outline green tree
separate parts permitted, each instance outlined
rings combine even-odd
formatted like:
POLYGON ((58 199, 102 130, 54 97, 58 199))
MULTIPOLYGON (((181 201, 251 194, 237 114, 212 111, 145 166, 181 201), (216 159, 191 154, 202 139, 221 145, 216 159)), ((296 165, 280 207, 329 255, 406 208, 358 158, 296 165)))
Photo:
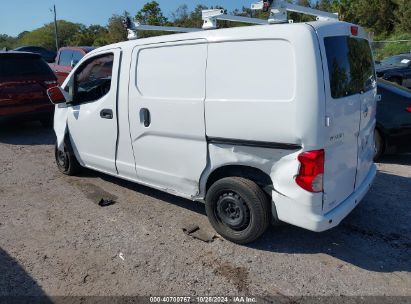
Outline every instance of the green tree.
MULTIPOLYGON (((136 13, 135 19, 142 24, 159 26, 170 25, 174 25, 170 22, 168 22, 167 18, 163 14, 159 5, 156 1, 152 1, 145 4, 141 10, 136 13)), ((141 38, 156 36, 167 34, 170 32, 154 31, 139 31, 137 35, 141 38)))
POLYGON ((400 32, 409 33, 411 33, 411 4, 409 0, 397 0, 397 10, 395 11, 395 15, 398 21, 396 30, 400 32))
POLYGON ((316 2, 315 7, 315 8, 320 10, 329 12, 336 13, 339 11, 340 3, 340 1, 336 0, 320 0, 316 2))
MULTIPOLYGON (((54 23, 49 23, 42 27, 34 30, 30 32, 24 32, 18 40, 18 45, 32 45, 41 46, 50 49, 55 49, 54 23)), ((81 31, 85 26, 80 24, 70 22, 63 20, 59 20, 58 22, 59 46, 65 46, 69 45, 70 39, 77 33, 81 31)))
POLYGON ((351 7, 352 13, 351 21, 365 27, 366 28, 373 31, 378 35, 388 35, 394 31, 396 18, 395 13, 397 6, 392 0, 357 0, 352 2, 351 7))
MULTIPOLYGON (((123 24, 123 20, 125 17, 129 17, 129 13, 124 11, 124 15, 115 15, 115 14, 110 17, 109 22, 107 28, 108 31, 106 41, 108 44, 113 43, 115 43, 127 40, 127 32, 124 28, 123 24)), ((99 43, 103 42, 103 37, 96 39, 100 42, 99 43)))
POLYGON ((208 7, 203 5, 197 5, 194 10, 190 13, 190 27, 192 27, 201 28, 203 25, 202 14, 202 10, 208 9, 208 7))
POLYGON ((3 49, 7 49, 7 50, 15 48, 17 39, 15 38, 4 34, 0 34, 0 50, 3 49))
POLYGON ((167 18, 163 16, 163 14, 159 5, 157 1, 152 1, 147 3, 146 3, 140 11, 138 11, 135 17, 136 20, 143 24, 152 25, 159 25, 157 26, 165 25, 167 22, 167 18))
POLYGON ((175 12, 172 13, 172 22, 174 26, 187 27, 191 27, 191 23, 190 16, 188 9, 188 5, 184 4, 178 7, 175 12))
POLYGON ((73 46, 101 46, 108 43, 107 42, 108 29, 104 27, 99 25, 92 25, 88 27, 84 27, 72 37, 70 37, 69 44, 73 46))

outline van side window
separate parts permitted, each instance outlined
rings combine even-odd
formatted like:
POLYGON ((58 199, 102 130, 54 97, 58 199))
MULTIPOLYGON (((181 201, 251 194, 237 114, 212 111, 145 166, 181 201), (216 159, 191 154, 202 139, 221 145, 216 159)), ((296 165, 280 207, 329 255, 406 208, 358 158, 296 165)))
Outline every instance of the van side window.
POLYGON ((326 52, 328 65, 331 94, 333 98, 340 98, 356 94, 370 90, 376 86, 376 82, 372 54, 367 40, 358 38, 354 38, 346 36, 335 36, 333 37, 325 37, 324 42, 326 52))
POLYGON ((112 53, 92 58, 83 63, 76 71, 74 81, 74 100, 75 104, 95 101, 106 95, 110 90, 111 86, 113 65, 114 55, 112 53))

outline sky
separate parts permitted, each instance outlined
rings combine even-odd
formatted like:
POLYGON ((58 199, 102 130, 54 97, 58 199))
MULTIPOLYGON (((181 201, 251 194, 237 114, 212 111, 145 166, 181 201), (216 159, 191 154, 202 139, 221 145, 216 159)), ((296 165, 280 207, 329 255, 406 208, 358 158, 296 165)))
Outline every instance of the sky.
MULTIPOLYGON (((57 18, 77 23, 81 23, 87 25, 93 24, 106 25, 112 14, 122 14, 125 10, 130 12, 133 17, 148 0, 3 0, 1 4, 0 15, 0 34, 6 34, 12 36, 16 36, 20 33, 27 30, 30 31, 53 21, 53 15, 50 9, 55 3, 57 11, 57 18)), ((250 7, 252 3, 257 2, 257 0, 175 0, 157 0, 165 16, 170 18, 172 12, 176 10, 181 4, 187 4, 189 9, 193 9, 197 4, 202 4, 207 6, 220 5, 230 11, 243 6, 250 7)))

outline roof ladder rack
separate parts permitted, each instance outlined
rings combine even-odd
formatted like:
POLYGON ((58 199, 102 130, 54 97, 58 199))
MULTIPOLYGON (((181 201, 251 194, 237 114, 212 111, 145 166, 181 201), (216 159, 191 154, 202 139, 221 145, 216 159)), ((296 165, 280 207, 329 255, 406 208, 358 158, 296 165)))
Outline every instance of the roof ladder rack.
POLYGON ((251 24, 264 25, 269 24, 288 23, 288 22, 292 23, 292 20, 288 20, 287 15, 287 11, 305 14, 317 17, 318 21, 338 20, 338 14, 330 13, 314 9, 293 4, 285 0, 263 0, 251 5, 251 10, 259 10, 268 11, 271 7, 269 20, 230 15, 226 14, 223 9, 203 10, 202 17, 204 22, 203 27, 205 30, 218 28, 217 21, 221 20, 239 22, 251 24))
POLYGON ((203 10, 202 13, 203 24, 202 29, 196 28, 189 28, 165 26, 160 26, 144 25, 138 22, 132 22, 130 18, 128 17, 124 19, 123 24, 128 32, 128 40, 138 39, 138 30, 155 31, 179 32, 181 33, 195 32, 203 30, 216 29, 218 25, 216 21, 221 20, 253 24, 262 25, 284 23, 292 23, 293 21, 287 19, 287 11, 300 13, 315 16, 319 21, 338 20, 338 14, 330 13, 314 9, 293 4, 285 0, 262 0, 250 6, 252 10, 257 10, 270 11, 270 16, 268 20, 231 15, 226 14, 225 9, 217 9, 203 10))
POLYGON ((287 11, 310 15, 316 17, 317 21, 321 21, 338 20, 338 13, 331 13, 298 5, 292 4, 285 0, 263 0, 256 3, 251 6, 251 10, 264 10, 271 7, 270 16, 267 22, 271 24, 280 23, 285 23, 289 22, 292 23, 292 21, 288 19, 287 15, 287 11))
POLYGON ((155 31, 176 32, 184 33, 193 32, 197 32, 202 30, 203 29, 195 28, 174 27, 168 26, 162 26, 144 25, 139 22, 132 22, 130 18, 128 16, 123 22, 124 27, 127 29, 128 35, 128 39, 131 40, 138 39, 138 31, 155 31))
POLYGON ((267 20, 265 20, 257 18, 253 18, 245 17, 241 16, 229 15, 225 13, 225 10, 221 9, 213 9, 209 10, 204 10, 202 11, 203 25, 203 29, 205 30, 212 29, 216 29, 217 27, 217 21, 220 20, 239 22, 244 23, 261 25, 265 25, 269 24, 267 20))

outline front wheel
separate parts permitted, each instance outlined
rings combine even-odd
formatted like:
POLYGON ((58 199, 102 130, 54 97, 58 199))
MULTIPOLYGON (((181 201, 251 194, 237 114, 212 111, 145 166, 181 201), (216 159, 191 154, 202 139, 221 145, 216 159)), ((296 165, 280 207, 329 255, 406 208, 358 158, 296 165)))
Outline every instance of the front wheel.
POLYGON ((65 142, 62 150, 58 149, 57 144, 55 146, 55 158, 57 166, 60 172, 61 172, 66 175, 74 175, 80 171, 81 167, 81 166, 78 162, 73 152, 69 152, 71 151, 65 142))
POLYGON ((247 244, 257 239, 265 232, 268 227, 270 218, 269 211, 269 204, 267 196, 257 184, 250 180, 239 177, 228 177, 217 181, 209 188, 206 198, 206 212, 211 224, 218 233, 226 239, 235 243, 242 244, 247 244))

